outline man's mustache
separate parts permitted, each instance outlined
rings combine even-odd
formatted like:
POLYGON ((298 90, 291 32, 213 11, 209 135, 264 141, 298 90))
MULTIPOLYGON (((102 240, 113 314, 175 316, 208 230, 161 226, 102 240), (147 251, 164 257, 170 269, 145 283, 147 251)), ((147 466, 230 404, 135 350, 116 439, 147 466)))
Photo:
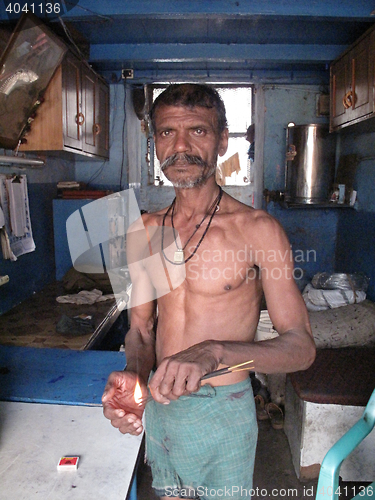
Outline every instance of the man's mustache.
POLYGON ((197 155, 192 155, 185 153, 175 153, 164 160, 160 166, 162 171, 179 161, 190 164, 194 164, 203 167, 209 167, 208 163, 199 156, 197 155))

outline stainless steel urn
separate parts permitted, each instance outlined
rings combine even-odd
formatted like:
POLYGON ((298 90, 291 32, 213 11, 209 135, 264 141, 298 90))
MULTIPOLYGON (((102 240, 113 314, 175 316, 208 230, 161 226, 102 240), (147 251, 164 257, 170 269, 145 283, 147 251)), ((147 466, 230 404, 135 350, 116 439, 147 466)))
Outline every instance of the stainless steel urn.
POLYGON ((289 124, 287 128, 286 139, 285 201, 289 202, 304 204, 315 204, 328 202, 334 178, 335 162, 335 136, 329 133, 328 126, 316 124, 304 125, 297 125, 289 124))

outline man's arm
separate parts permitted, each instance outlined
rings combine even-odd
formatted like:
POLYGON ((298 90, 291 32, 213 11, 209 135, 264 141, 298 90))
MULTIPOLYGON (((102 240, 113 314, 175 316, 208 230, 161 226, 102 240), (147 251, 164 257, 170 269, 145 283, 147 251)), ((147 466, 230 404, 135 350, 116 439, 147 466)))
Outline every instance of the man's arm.
POLYGON ((155 316, 155 306, 152 302, 141 306, 133 307, 131 315, 131 326, 125 338, 125 353, 127 362, 126 371, 130 371, 136 373, 142 382, 147 385, 149 375, 155 363, 155 334, 154 330, 155 316))
POLYGON ((256 224, 258 226, 255 231, 256 236, 255 241, 256 248, 260 249, 257 256, 257 260, 269 315, 275 329, 279 332, 279 337, 266 341, 259 342, 254 345, 254 358, 256 371, 267 373, 287 373, 307 369, 315 359, 315 345, 311 331, 308 314, 304 301, 294 279, 294 265, 292 251, 287 236, 278 222, 267 214, 261 212, 256 224))
POLYGON ((104 416, 110 420, 112 425, 117 428, 123 433, 139 434, 143 431, 142 419, 145 403, 137 404, 134 399, 134 390, 138 381, 142 392, 142 398, 147 399, 147 382, 149 374, 155 363, 155 334, 154 329, 156 305, 153 299, 154 293, 152 285, 142 262, 142 257, 144 248, 142 235, 133 231, 127 239, 129 269, 132 280, 132 285, 131 303, 137 305, 132 307, 130 328, 125 337, 125 352, 127 363, 126 370, 121 372, 114 372, 110 374, 102 398, 104 416))
POLYGON ((153 327, 154 307, 153 303, 149 303, 132 309, 131 327, 125 338, 125 349, 127 364, 125 371, 112 372, 109 377, 102 398, 104 416, 110 420, 113 426, 119 429, 122 433, 139 434, 143 431, 142 417, 148 392, 146 387, 149 374, 154 365, 155 359, 155 339, 153 327), (134 393, 137 382, 139 383, 144 401, 140 404, 135 403, 134 393))
POLYGON ((127 236, 127 257, 129 270, 132 282, 131 305, 131 323, 130 328, 125 338, 125 351, 127 363, 126 370, 136 373, 141 379, 146 385, 149 374, 155 363, 155 336, 154 327, 156 319, 156 312, 155 289, 151 282, 150 277, 144 265, 144 260, 150 256, 148 231, 143 225, 144 221, 141 217, 130 229, 127 236))

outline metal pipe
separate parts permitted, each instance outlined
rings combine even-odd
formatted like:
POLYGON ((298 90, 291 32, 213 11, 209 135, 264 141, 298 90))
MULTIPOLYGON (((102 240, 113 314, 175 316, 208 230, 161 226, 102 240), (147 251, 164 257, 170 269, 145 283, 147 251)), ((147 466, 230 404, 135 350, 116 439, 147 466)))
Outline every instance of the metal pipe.
POLYGON ((0 155, 0 164, 18 164, 24 166, 41 166, 45 165, 45 164, 44 160, 36 159, 22 158, 15 156, 0 155))

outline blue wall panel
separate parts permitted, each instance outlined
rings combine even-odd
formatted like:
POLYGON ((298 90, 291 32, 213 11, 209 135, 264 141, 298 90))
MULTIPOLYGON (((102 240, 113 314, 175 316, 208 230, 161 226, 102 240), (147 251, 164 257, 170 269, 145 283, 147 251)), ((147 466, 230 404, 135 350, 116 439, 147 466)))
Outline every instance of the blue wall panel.
POLYGON ((363 272, 371 279, 367 293, 367 297, 371 300, 375 301, 375 213, 367 212, 358 212, 353 210, 348 213, 340 214, 337 235, 336 258, 336 271, 350 273, 363 272))
POLYGON ((55 252, 56 276, 56 280, 61 280, 65 274, 73 265, 71 259, 67 237, 66 224, 68 217, 83 206, 93 201, 92 199, 75 199, 71 200, 59 199, 55 199, 53 202, 53 220, 54 230, 55 252))
POLYGON ((333 209, 308 208, 294 209, 288 209, 282 208, 279 204, 271 202, 268 206, 268 212, 276 218, 283 226, 292 246, 295 263, 295 276, 298 287, 302 291, 306 284, 311 280, 315 273, 323 271, 330 272, 334 271, 335 259, 336 231, 338 219, 338 211, 333 209))
MULTIPOLYGON (((265 87, 265 101, 264 188, 284 192, 285 186, 286 129, 289 122, 293 122, 297 125, 319 123, 327 123, 327 117, 316 117, 316 98, 322 91, 321 87, 307 86, 290 86, 276 85, 265 87)), ((286 209, 275 203, 270 203, 267 208, 268 212, 276 218, 283 226, 292 245, 295 259, 295 275, 298 286, 302 290, 311 279, 315 273, 322 271, 332 272, 335 264, 335 244, 338 216, 336 210, 316 208, 286 209)))
POLYGON ((371 119, 342 130, 339 134, 339 155, 353 154, 357 156, 358 163, 356 169, 354 183, 354 188, 357 192, 358 201, 356 205, 357 210, 346 211, 340 214, 337 234, 336 257, 336 271, 341 272, 363 272, 371 279, 367 294, 368 298, 375 301, 375 199, 374 195, 375 177, 375 120, 371 119))
POLYGON ((0 274, 9 276, 10 280, 7 284, 0 286, 0 314, 4 313, 52 281, 53 281, 55 272, 52 215, 52 200, 56 195, 56 186, 53 184, 33 184, 28 184, 29 202, 32 226, 33 236, 36 247, 35 251, 21 256, 14 262, 8 260, 0 259, 0 274))

